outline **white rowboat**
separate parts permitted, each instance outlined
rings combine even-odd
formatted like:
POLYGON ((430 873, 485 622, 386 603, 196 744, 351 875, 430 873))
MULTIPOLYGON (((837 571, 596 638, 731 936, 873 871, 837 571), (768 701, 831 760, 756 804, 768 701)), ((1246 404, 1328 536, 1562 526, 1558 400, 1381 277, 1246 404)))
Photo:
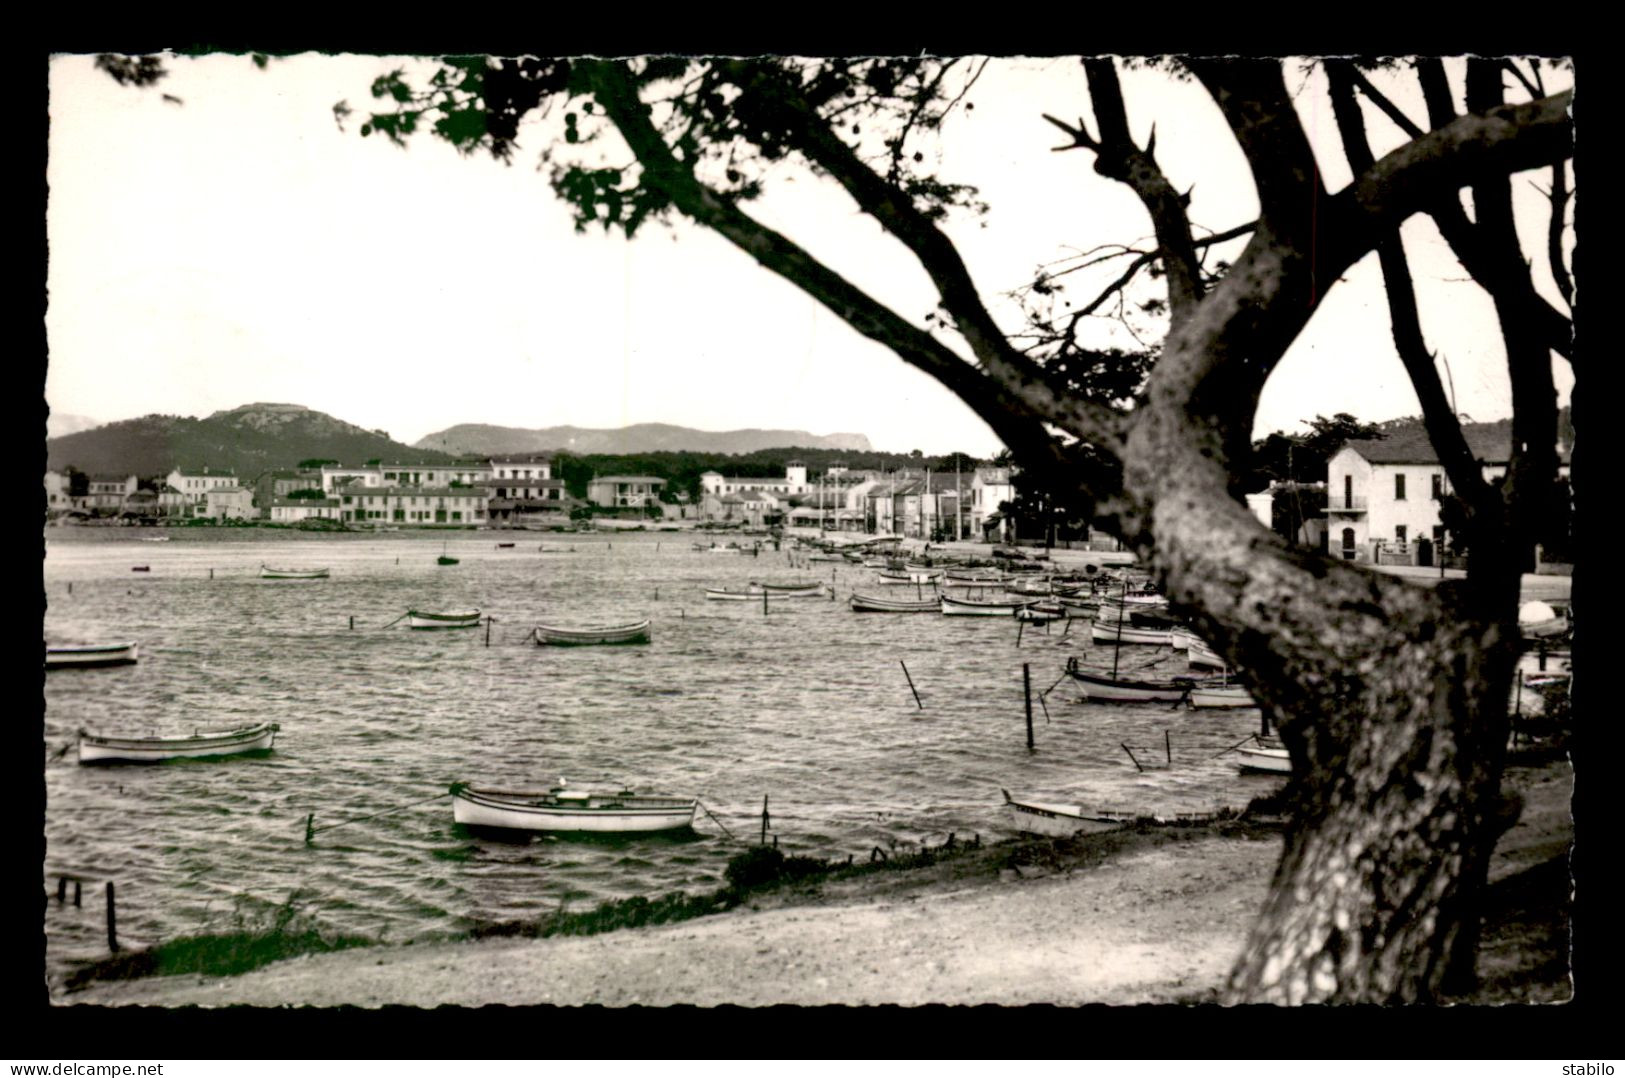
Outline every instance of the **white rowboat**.
POLYGON ((1015 800, 1007 790, 1003 790, 1006 814, 1014 829, 1020 832, 1065 838, 1081 833, 1097 833, 1119 829, 1133 822, 1138 817, 1131 813, 1106 811, 1085 811, 1082 806, 1015 800))
POLYGON ((906 613, 904 612, 933 613, 941 612, 940 601, 935 597, 917 600, 899 600, 863 595, 854 593, 849 599, 850 609, 859 612, 906 613))
POLYGON ((149 763, 191 758, 215 757, 270 750, 279 727, 276 723, 263 723, 231 730, 201 731, 188 735, 125 737, 92 734, 80 729, 77 757, 80 763, 149 763))
POLYGON ((476 627, 480 624, 481 612, 477 609, 465 611, 439 612, 409 611, 407 615, 408 625, 410 629, 446 629, 476 627))
POLYGON ((961 599, 943 595, 940 600, 943 615, 973 616, 999 616, 1010 617, 1031 604, 1031 600, 997 600, 989 601, 961 599))
POLYGON ((1091 624, 1091 633, 1093 641, 1109 643, 1168 645, 1170 641, 1170 631, 1139 628, 1128 624, 1103 624, 1099 619, 1091 624))
POLYGON ((1257 707, 1256 703, 1246 689, 1240 685, 1210 686, 1195 686, 1190 690, 1188 701, 1192 707, 1207 708, 1257 707))
POLYGON ((699 805, 697 799, 657 795, 640 795, 627 790, 614 793, 593 793, 557 788, 547 791, 522 791, 475 787, 463 782, 451 786, 455 823, 469 827, 538 832, 646 833, 672 831, 691 827, 699 805))
POLYGON ((639 622, 616 626, 577 629, 543 626, 536 626, 535 637, 537 645, 578 646, 617 644, 645 644, 650 642, 650 618, 639 622))
POLYGON ((328 568, 305 569, 283 568, 274 568, 261 564, 259 576, 264 579, 325 579, 329 577, 329 572, 328 568))
POLYGON ((138 645, 132 642, 94 645, 69 645, 47 646, 45 650, 44 667, 48 669, 87 668, 130 664, 138 661, 138 645))
POLYGON ((1291 762, 1287 749, 1273 738, 1266 740, 1255 736, 1254 745, 1238 748, 1240 770, 1245 771, 1285 774, 1291 774, 1291 762))

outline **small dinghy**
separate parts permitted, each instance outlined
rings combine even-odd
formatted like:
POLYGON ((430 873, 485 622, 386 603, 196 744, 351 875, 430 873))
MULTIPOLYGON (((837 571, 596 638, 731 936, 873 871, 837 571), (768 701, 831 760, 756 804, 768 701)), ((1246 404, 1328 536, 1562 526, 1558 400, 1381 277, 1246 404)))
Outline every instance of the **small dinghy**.
POLYGON ((45 646, 45 669, 69 669, 101 667, 132 664, 138 661, 138 645, 132 641, 122 643, 45 646))
POLYGON ((151 763, 182 759, 216 757, 271 750, 279 726, 275 723, 261 723, 236 729, 212 731, 197 731, 189 735, 130 737, 94 734, 81 729, 79 733, 78 759, 81 764, 102 763, 151 763))
POLYGON ((1002 790, 1007 818, 1013 828, 1019 832, 1065 838, 1081 833, 1097 833, 1120 829, 1134 822, 1138 817, 1133 813, 1099 810, 1085 810, 1082 806, 1018 800, 1014 799, 1008 790, 1002 790))
POLYGON ((435 612, 409 610, 406 616, 409 629, 444 629, 478 627, 481 619, 481 611, 477 609, 463 611, 435 612))
POLYGON ((854 593, 849 600, 850 609, 857 612, 903 613, 907 612, 924 613, 938 613, 941 609, 940 600, 934 595, 929 599, 906 600, 895 600, 887 598, 854 593))
POLYGON ((630 790, 606 793, 570 790, 561 778, 560 785, 544 792, 477 787, 463 781, 451 785, 455 823, 468 827, 537 832, 646 833, 675 831, 691 828, 699 805, 696 798, 634 793, 630 790))
POLYGON ((303 569, 299 568, 276 568, 261 564, 259 576, 263 579, 327 579, 330 571, 326 568, 303 569))
POLYGON ((570 628, 554 626, 536 626, 535 639, 538 645, 575 646, 622 644, 646 644, 651 641, 650 618, 638 622, 606 627, 570 628))
POLYGON ((1235 750, 1239 756, 1239 769, 1244 772, 1256 772, 1282 774, 1290 774, 1292 769, 1288 751, 1276 738, 1254 735, 1253 744, 1239 747, 1235 750))

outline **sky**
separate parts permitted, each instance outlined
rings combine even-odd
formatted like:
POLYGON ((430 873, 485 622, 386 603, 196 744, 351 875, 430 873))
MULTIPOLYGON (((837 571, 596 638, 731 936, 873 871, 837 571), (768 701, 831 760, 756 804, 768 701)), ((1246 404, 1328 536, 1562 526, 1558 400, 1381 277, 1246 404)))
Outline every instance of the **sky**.
MULTIPOLYGON (((419 136, 405 150, 359 132, 373 79, 410 59, 309 55, 272 59, 263 70, 243 56, 166 57, 169 76, 152 89, 121 88, 86 56, 55 56, 49 69, 47 403, 53 412, 110 422, 152 413, 201 416, 259 400, 300 404, 409 443, 458 423, 605 428, 655 421, 714 431, 759 427, 864 434, 878 450, 993 455, 999 441, 962 401, 716 235, 680 219, 627 239, 595 228, 579 235, 537 164, 559 116, 523 130, 511 166, 419 136), (356 113, 341 131, 332 108, 342 98, 356 113)), ((991 209, 983 218, 958 214, 945 224, 995 316, 1008 331, 1021 325, 1009 291, 1031 280, 1035 269, 1106 243, 1143 242, 1150 220, 1127 188, 1097 176, 1087 151, 1052 152, 1065 138, 1041 116, 1089 116, 1083 75, 1075 58, 1016 58, 991 61, 930 153, 946 179, 976 185, 991 209)), ((1345 411, 1372 422, 1420 411, 1393 347, 1374 257, 1367 257, 1333 289, 1264 389, 1255 433, 1297 429, 1312 416, 1345 411)), ((1143 145, 1154 123, 1158 160, 1177 188, 1192 187, 1191 219, 1214 232, 1251 220, 1258 209, 1244 162, 1201 87, 1143 70, 1122 75, 1132 131, 1143 145)), ((936 302, 926 275, 829 181, 781 167, 748 212, 788 235, 918 326, 936 302)), ((1405 226, 1429 343, 1447 364, 1458 412, 1482 421, 1510 415, 1510 394, 1492 307, 1423 219, 1405 226)), ((1332 191, 1348 182, 1319 82, 1294 70, 1288 78, 1332 191)), ((1542 174, 1518 176, 1521 230, 1539 242, 1542 174)), ((1091 345, 1132 344, 1119 323, 1097 318, 1087 328, 1091 345)), ((1399 143, 1398 132, 1375 114, 1368 121, 1379 153, 1399 143)), ((1564 403, 1573 378, 1561 361, 1555 367, 1564 403)), ((1537 256, 1537 285, 1556 299, 1537 256)), ((1076 296, 1094 295, 1078 273, 1076 296)))

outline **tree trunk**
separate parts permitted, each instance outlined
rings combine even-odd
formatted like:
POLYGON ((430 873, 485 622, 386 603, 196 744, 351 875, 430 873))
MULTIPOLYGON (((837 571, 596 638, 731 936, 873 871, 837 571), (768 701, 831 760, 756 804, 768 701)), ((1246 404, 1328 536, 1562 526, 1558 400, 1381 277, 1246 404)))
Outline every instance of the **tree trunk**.
POLYGON ((1425 587, 1293 549, 1226 494, 1211 434, 1181 414, 1132 437, 1126 478, 1142 496, 1140 549, 1160 575, 1171 602, 1238 668, 1291 753, 1298 802, 1265 908, 1226 987, 1229 1002, 1405 1002, 1430 1000, 1447 987, 1477 943, 1477 904, 1493 845, 1508 823, 1499 788, 1508 728, 1507 697, 1517 653, 1515 571, 1509 589, 1491 584, 1495 601, 1469 609, 1447 586, 1425 587))

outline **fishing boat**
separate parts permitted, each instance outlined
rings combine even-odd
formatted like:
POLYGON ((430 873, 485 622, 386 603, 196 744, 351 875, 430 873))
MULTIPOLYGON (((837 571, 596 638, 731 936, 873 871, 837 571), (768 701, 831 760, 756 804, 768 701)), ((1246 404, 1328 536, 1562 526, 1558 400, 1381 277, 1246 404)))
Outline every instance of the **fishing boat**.
POLYGON ((826 586, 817 581, 811 581, 791 583, 775 583, 763 581, 752 581, 749 585, 751 589, 765 590, 776 596, 797 597, 823 597, 826 593, 826 586))
POLYGON ((166 542, 171 541, 171 536, 142 536, 140 541, 151 542, 166 542))
POLYGON ((1243 771, 1283 774, 1291 774, 1291 761, 1287 750, 1276 738, 1267 738, 1255 735, 1253 744, 1239 747, 1235 750, 1239 755, 1239 768, 1243 771))
POLYGON ((537 645, 578 646, 617 644, 645 644, 650 642, 650 619, 645 619, 638 622, 613 626, 585 628, 571 628, 538 625, 534 631, 537 645))
POLYGON ((939 582, 945 574, 942 570, 921 569, 923 570, 887 570, 876 572, 881 583, 890 584, 922 584, 939 582))
POLYGON ((909 612, 926 613, 936 613, 941 611, 941 604, 936 596, 927 599, 909 600, 897 600, 854 593, 849 600, 850 608, 857 612, 903 613, 909 612))
POLYGON ((1046 624, 1051 621, 1069 617, 1067 608, 1059 603, 1036 601, 1017 610, 1015 615, 1018 620, 1036 624, 1046 624))
POLYGON ((1065 672, 1079 684, 1086 698, 1095 701, 1118 702, 1148 702, 1157 701, 1175 703, 1182 701, 1193 688, 1220 684, 1210 680, 1184 676, 1157 680, 1124 678, 1103 672, 1085 670, 1077 664, 1076 656, 1071 656, 1065 672))
POLYGON ((1189 690, 1188 703, 1194 708, 1216 708, 1257 707, 1256 702, 1244 686, 1233 685, 1196 685, 1189 690))
POLYGON ((495 548, 502 549, 509 549, 514 548, 516 544, 512 542, 506 542, 502 543, 497 543, 495 548))
POLYGON ((131 664, 138 661, 138 645, 132 641, 122 643, 62 645, 46 646, 44 663, 45 669, 89 668, 131 664))
POLYGON ((129 737, 93 734, 81 729, 78 733, 78 759, 81 764, 98 763, 151 763, 179 759, 215 757, 270 750, 279 727, 277 723, 261 723, 229 730, 197 731, 188 735, 129 737))
POLYGON ((1130 624, 1106 623, 1096 619, 1091 626, 1091 636, 1094 641, 1108 643, 1168 645, 1170 641, 1170 631, 1137 627, 1130 624))
POLYGON ((1203 667, 1218 670, 1228 669, 1225 661, 1204 642, 1198 639, 1187 641, 1187 659, 1189 664, 1194 667, 1203 667))
POLYGON ((746 589, 705 588, 706 599, 720 601, 761 601, 765 597, 772 600, 792 598, 821 598, 827 594, 824 585, 817 584, 792 590, 765 588, 759 584, 753 583, 746 589))
POLYGON ((1136 821, 1136 814, 1112 811, 1085 811, 1082 806, 1019 800, 1014 799, 1008 790, 1001 790, 1005 800, 1006 815, 1015 830, 1026 833, 1065 838, 1081 833, 1098 833, 1122 828, 1136 821))
POLYGON ((477 787, 461 781, 450 786, 455 822, 466 827, 541 832, 651 833, 690 829, 698 808, 698 799, 635 793, 627 789, 609 794, 570 790, 561 778, 561 785, 546 791, 527 791, 477 787))
POLYGON ((463 611, 435 612, 409 610, 406 616, 409 629, 446 629, 476 627, 480 624, 481 611, 477 609, 463 611))
POLYGON ((959 616, 999 616, 1010 617, 1031 604, 1027 600, 977 600, 957 598, 944 594, 940 598, 941 611, 944 615, 959 616))
POLYGON ((325 579, 329 577, 329 570, 325 568, 306 569, 286 568, 276 568, 261 564, 259 577, 266 579, 325 579))
POLYGON ((437 564, 443 566, 459 564, 459 559, 449 556, 448 551, 448 544, 443 544, 443 549, 442 553, 437 559, 437 564))

